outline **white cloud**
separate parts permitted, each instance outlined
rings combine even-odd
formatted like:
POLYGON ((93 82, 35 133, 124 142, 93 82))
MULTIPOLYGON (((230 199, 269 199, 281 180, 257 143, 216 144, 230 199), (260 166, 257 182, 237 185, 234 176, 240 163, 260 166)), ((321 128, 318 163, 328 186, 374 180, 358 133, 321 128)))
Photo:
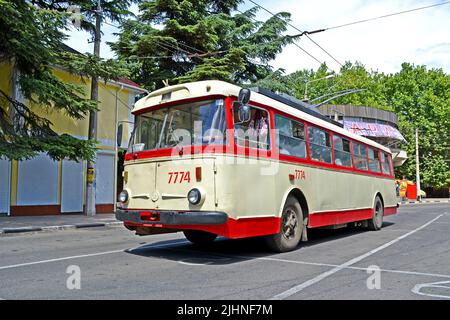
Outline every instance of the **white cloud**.
MULTIPOLYGON (((82 53, 93 53, 93 37, 89 33, 82 31, 77 30, 73 28, 68 34, 70 37, 65 43, 65 44, 82 53)), ((109 25, 102 24, 102 31, 100 51, 100 56, 104 58, 113 58, 114 54, 109 46, 106 42, 113 42, 117 41, 116 37, 113 33, 118 32, 118 29, 109 25)))
MULTIPOLYGON (((441 68, 446 72, 450 72, 450 62, 448 58, 450 51, 450 4, 438 7, 431 8, 346 27, 333 29, 310 36, 342 63, 348 60, 361 62, 371 69, 389 73, 400 70, 402 62, 409 62, 417 64, 425 64, 431 68, 441 68)), ((313 30, 325 28, 396 12, 433 4, 431 1, 415 1, 411 0, 397 1, 371 1, 343 0, 339 1, 323 0, 308 1, 304 0, 282 0, 275 3, 267 1, 260 3, 272 12, 287 11, 292 13, 292 24, 303 30, 313 30)), ((318 64, 291 44, 277 58, 272 64, 277 68, 284 68, 288 73, 304 68, 316 69, 318 64)), ((306 38, 302 38, 298 44, 320 60, 325 61, 334 70, 339 71, 339 65, 306 38)), ((298 33, 293 28, 289 28, 288 34, 298 33)))
MULTIPOLYGON (((402 62, 409 62, 420 65, 424 64, 431 68, 442 68, 445 72, 450 73, 450 4, 442 6, 404 14, 342 28, 330 30, 309 36, 333 55, 336 59, 342 63, 346 61, 361 61, 367 68, 388 73, 400 70, 402 62)), ((315 30, 419 7, 439 3, 432 0, 371 0, 367 1, 361 0, 280 0, 276 1, 262 0, 254 0, 273 12, 286 11, 292 13, 292 24, 302 30, 315 30)), ((289 45, 271 64, 276 68, 285 68, 287 73, 306 68, 317 69, 319 64, 293 45, 289 45)), ((339 71, 340 66, 304 36, 298 43, 303 48, 321 61, 326 61, 328 66, 335 71, 339 71)), ((94 44, 88 44, 89 35, 83 32, 73 31, 70 39, 66 43, 75 49, 82 52, 92 52, 94 44)), ((116 28, 103 24, 102 29, 104 33, 102 40, 101 56, 107 58, 113 57, 113 53, 105 41, 116 41, 113 33, 118 32, 116 28)), ((257 18, 261 20, 268 19, 270 15, 261 10, 257 18)), ((246 1, 241 10, 251 7, 252 3, 246 1)), ((289 27, 288 34, 298 34, 297 30, 289 27)), ((138 10, 135 5, 131 10, 137 14, 138 10)))

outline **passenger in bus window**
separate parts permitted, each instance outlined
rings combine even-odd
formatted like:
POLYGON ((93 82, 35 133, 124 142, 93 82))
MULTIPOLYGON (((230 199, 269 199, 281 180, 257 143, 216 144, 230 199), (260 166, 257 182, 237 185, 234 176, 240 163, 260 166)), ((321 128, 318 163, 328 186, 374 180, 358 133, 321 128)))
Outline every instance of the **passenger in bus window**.
POLYGON ((268 119, 268 115, 267 111, 255 108, 251 108, 251 114, 250 121, 245 123, 239 123, 236 111, 235 116, 235 135, 238 145, 253 148, 265 149, 269 149, 269 138, 268 134, 269 130, 268 119))

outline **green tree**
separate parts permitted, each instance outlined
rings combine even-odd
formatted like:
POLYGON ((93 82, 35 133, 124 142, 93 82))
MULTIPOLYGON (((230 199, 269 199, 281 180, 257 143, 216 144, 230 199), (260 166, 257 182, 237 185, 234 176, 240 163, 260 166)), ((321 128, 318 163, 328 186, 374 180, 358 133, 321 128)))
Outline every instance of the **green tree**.
POLYGON ((242 13, 234 13, 242 0, 151 0, 140 3, 141 15, 135 20, 130 20, 123 24, 118 41, 111 45, 120 58, 125 59, 133 64, 132 77, 135 81, 142 83, 150 90, 163 86, 163 81, 167 79, 174 83, 212 79, 217 79, 237 83, 255 82, 268 76, 272 71, 269 61, 275 58, 285 45, 294 41, 295 37, 284 35, 291 14, 282 12, 264 22, 259 22, 254 18, 258 8, 253 8, 242 13))
MULTIPOLYGON (((354 63, 346 62, 339 75, 332 78, 310 83, 308 90, 308 95, 311 100, 330 93, 348 89, 365 89, 367 90, 330 100, 328 104, 348 104, 358 106, 370 106, 394 112, 398 115, 399 128, 407 141, 400 146, 407 151, 409 158, 401 167, 396 168, 396 176, 414 180, 416 163, 415 158, 415 128, 420 128, 419 145, 422 181, 422 186, 444 187, 450 183, 449 151, 450 135, 450 76, 446 74, 440 69, 433 69, 429 70, 424 66, 415 66, 404 62, 401 72, 393 74, 386 74, 375 71, 369 71, 360 63, 354 63)), ((306 80, 320 79, 328 74, 328 68, 323 64, 318 70, 300 70, 289 75, 275 74, 269 76, 258 82, 270 89, 291 94, 302 100, 306 80)), ((313 102, 316 103, 327 98, 322 98, 313 102)))
MULTIPOLYGON (((71 5, 83 4, 87 7, 89 2, 92 6, 95 1, 32 1, 20 0, 14 1, 0 0, 0 62, 7 62, 13 65, 18 74, 17 81, 23 96, 31 103, 40 106, 47 112, 58 111, 76 119, 82 119, 92 110, 97 109, 97 104, 83 97, 85 93, 82 86, 66 83, 57 78, 53 73, 53 66, 58 65, 84 77, 100 76, 104 79, 115 78, 123 74, 125 69, 112 61, 107 61, 88 55, 81 55, 68 50, 62 43, 68 37, 63 33, 68 29, 72 16, 65 11, 71 5)), ((57 134, 52 128, 52 123, 47 119, 32 112, 30 107, 20 102, 8 92, 0 91, 0 157, 6 157, 10 159, 24 159, 33 157, 43 151, 55 160, 67 157, 73 160, 92 159, 94 155, 95 142, 77 139, 67 134, 57 134)), ((89 21, 86 17, 83 27, 88 28, 89 21)))
POLYGON ((424 66, 415 66, 404 62, 401 72, 389 76, 386 82, 386 100, 398 116, 400 129, 408 142, 403 146, 408 151, 409 158, 402 167, 397 168, 398 176, 415 177, 415 129, 419 128, 419 158, 421 167, 422 181, 424 186, 444 187, 450 183, 450 171, 449 162, 448 145, 450 134, 450 76, 445 74, 441 69, 428 69, 424 66))

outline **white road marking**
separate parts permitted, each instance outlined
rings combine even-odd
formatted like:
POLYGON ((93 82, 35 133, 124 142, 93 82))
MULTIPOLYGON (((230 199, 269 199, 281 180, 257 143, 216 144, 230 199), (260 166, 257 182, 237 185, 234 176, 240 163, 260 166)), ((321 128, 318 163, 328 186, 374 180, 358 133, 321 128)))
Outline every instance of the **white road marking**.
POLYGON ((450 281, 444 281, 440 282, 430 283, 419 284, 415 285, 413 289, 411 291, 416 294, 426 296, 439 298, 450 299, 450 286, 443 285, 444 284, 448 284, 450 285, 450 281), (449 295, 440 295, 428 293, 421 292, 422 287, 423 288, 441 288, 448 289, 449 293, 449 295))
MULTIPOLYGON (((412 275, 427 276, 441 278, 446 278, 450 279, 450 275, 439 274, 410 271, 390 269, 380 269, 380 271, 390 273, 395 273, 412 275)), ((290 263, 306 265, 320 266, 329 267, 339 267, 340 265, 321 263, 308 262, 282 259, 272 258, 261 257, 256 259, 263 260, 276 261, 290 263)), ((370 268, 348 266, 341 269, 346 269, 366 271, 370 268)))
POLYGON ((218 257, 210 257, 212 256, 205 258, 189 258, 178 260, 177 262, 184 265, 195 266, 204 266, 211 265, 218 262, 223 262, 231 260, 233 257, 220 256, 218 257), (196 261, 203 261, 201 262, 194 262, 196 261))
MULTIPOLYGON (((325 267, 339 267, 340 265, 324 263, 293 260, 282 259, 278 258, 262 257, 248 256, 225 254, 214 252, 208 252, 208 254, 212 254, 223 257, 231 259, 232 258, 236 259, 253 260, 260 260, 271 261, 296 264, 316 266, 325 267)), ((394 273, 410 275, 414 275, 431 277, 442 278, 450 279, 450 275, 442 274, 428 273, 413 271, 402 270, 388 269, 380 269, 380 271, 388 273, 394 273)), ((359 270, 367 272, 370 268, 360 267, 355 267, 350 266, 346 267, 342 267, 342 269, 359 270)), ((193 252, 189 250, 183 249, 168 248, 174 251, 193 252)), ((194 263, 187 263, 183 260, 180 261, 185 262, 181 264, 190 264, 194 265, 194 263)), ((205 265, 203 264, 197 264, 200 265, 205 265)))
POLYGON ((382 245, 366 253, 352 259, 342 264, 337 266, 332 269, 321 274, 305 282, 291 288, 283 292, 272 297, 271 300, 282 300, 287 298, 295 294, 300 292, 306 288, 334 274, 339 271, 348 267, 382 250, 415 233, 421 230, 440 218, 444 215, 441 214, 428 222, 417 228, 382 245))
POLYGON ((152 245, 142 246, 131 249, 130 248, 101 252, 88 254, 71 256, 51 259, 31 262, 11 265, 5 266, 0 266, 0 270, 10 269, 20 267, 34 265, 42 264, 61 261, 81 258, 97 256, 105 255, 124 252, 131 252, 134 250, 139 249, 158 248, 177 245, 180 245, 190 243, 186 241, 172 243, 157 245, 152 245))
POLYGON ((178 260, 177 262, 180 264, 191 266, 204 266, 212 264, 212 262, 198 263, 186 262, 183 260, 178 260))

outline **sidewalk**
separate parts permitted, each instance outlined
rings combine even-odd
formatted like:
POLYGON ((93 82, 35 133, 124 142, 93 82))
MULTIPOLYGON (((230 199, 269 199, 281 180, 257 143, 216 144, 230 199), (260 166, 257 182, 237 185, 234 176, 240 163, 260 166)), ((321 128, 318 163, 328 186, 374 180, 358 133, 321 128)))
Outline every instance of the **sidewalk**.
POLYGON ((28 232, 34 232, 71 229, 95 227, 106 227, 123 225, 121 224, 123 223, 115 219, 114 213, 109 214, 98 214, 94 217, 90 217, 80 214, 53 215, 47 216, 0 216, 0 236, 8 234, 28 232))

